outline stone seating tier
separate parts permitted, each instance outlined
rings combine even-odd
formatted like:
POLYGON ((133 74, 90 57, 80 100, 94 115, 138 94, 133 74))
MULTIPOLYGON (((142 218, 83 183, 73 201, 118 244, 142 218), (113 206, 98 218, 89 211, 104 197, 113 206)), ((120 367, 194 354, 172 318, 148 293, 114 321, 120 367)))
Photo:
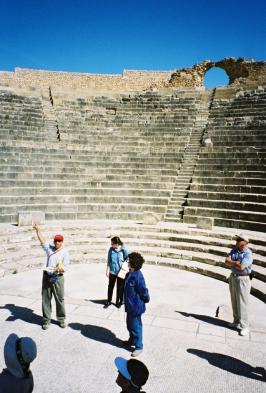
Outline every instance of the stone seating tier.
POLYGON ((266 203, 266 193, 264 194, 248 193, 239 193, 221 192, 221 191, 218 193, 214 191, 206 191, 202 190, 200 191, 190 190, 188 194, 189 199, 197 199, 202 201, 213 200, 234 201, 238 201, 249 202, 258 203, 258 201, 261 203, 266 203))
MULTIPOLYGON (((169 266, 202 274, 224 281, 228 278, 230 271, 223 263, 225 256, 234 243, 234 230, 215 227, 212 231, 202 230, 184 225, 174 226, 166 223, 153 226, 140 225, 133 222, 106 221, 75 221, 49 222, 42 228, 44 234, 47 238, 58 231, 64 234, 66 243, 71 255, 71 264, 96 262, 105 263, 107 252, 110 242, 110 238, 115 234, 121 237, 130 251, 135 250, 142 252, 147 263, 169 266)), ((0 258, 0 270, 2 275, 41 267, 44 261, 43 253, 32 229, 28 227, 16 227, 1 223, 0 241, 4 244, 5 252, 0 258)), ((253 252, 255 277, 252 281, 252 294, 266 303, 266 276, 265 272, 266 266, 266 240, 263 234, 247 232, 250 238, 250 247, 253 252)))
POLYGON ((145 206, 154 207, 154 211, 163 213, 167 204, 165 198, 161 196, 163 190, 172 196, 168 211, 170 217, 181 212, 183 207, 177 208, 176 204, 185 200, 188 190, 204 192, 205 199, 201 200, 189 193, 184 215, 190 214, 194 217, 195 211, 189 209, 195 208, 204 216, 204 208, 210 205, 220 221, 223 215, 228 221, 228 211, 240 212, 242 208, 248 207, 245 222, 249 225, 249 211, 254 212, 254 222, 260 222, 265 202, 260 200, 260 195, 264 195, 265 180, 261 166, 265 164, 265 139, 262 132, 265 125, 265 91, 239 92, 230 89, 230 94, 221 95, 219 90, 213 96, 211 91, 195 91, 147 92, 128 95, 117 94, 94 97, 86 92, 68 92, 54 87, 48 92, 34 92, 35 96, 25 95, 11 89, 1 89, 4 102, 3 110, 0 114, 0 148, 2 169, 0 173, 1 195, 1 209, 7 208, 5 219, 15 216, 16 208, 45 207, 46 218, 60 217, 79 218, 83 210, 90 219, 93 211, 101 218, 113 216, 112 207, 116 204, 121 206, 121 196, 117 192, 119 187, 126 192, 125 201, 120 210, 123 219, 128 212, 128 217, 140 219, 145 206), (206 195, 209 191, 218 193, 243 192, 252 195, 257 192, 257 200, 239 198, 231 199, 206 195), (55 211, 52 198, 56 189, 64 190, 61 199, 65 201, 60 212, 55 211), (210 136, 214 145, 212 149, 200 148, 200 139, 205 131, 210 136), (84 197, 84 191, 73 193, 72 189, 83 190, 88 187, 93 190, 84 197), (235 168, 241 164, 254 168, 240 170, 235 168), (42 190, 50 187, 54 192, 42 194, 42 190), (11 187, 14 187, 14 198, 8 198, 11 187), (74 201, 78 201, 77 206, 69 210, 74 201), (33 198, 27 203, 31 188, 33 198), (110 190, 116 190, 111 201, 110 190), (216 165, 224 165, 223 172, 216 165), (104 189, 103 194, 98 194, 98 189, 104 189), (134 197, 130 192, 135 189, 134 197), (5 116, 9 116, 5 125, 5 116), (56 134, 61 141, 56 140, 56 134))

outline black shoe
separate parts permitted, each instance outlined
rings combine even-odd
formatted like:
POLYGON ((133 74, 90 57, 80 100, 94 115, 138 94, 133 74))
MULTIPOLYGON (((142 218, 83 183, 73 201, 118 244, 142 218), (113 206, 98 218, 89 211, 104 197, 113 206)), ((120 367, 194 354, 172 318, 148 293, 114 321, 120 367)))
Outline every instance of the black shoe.
POLYGON ((135 346, 131 344, 129 340, 120 340, 120 342, 124 348, 125 348, 129 350, 131 350, 134 346, 135 348, 135 346))
POLYGON ((108 308, 111 304, 111 302, 107 301, 104 306, 104 308, 108 308))
POLYGON ((117 308, 121 308, 121 307, 123 303, 121 302, 117 302, 116 305, 117 308))

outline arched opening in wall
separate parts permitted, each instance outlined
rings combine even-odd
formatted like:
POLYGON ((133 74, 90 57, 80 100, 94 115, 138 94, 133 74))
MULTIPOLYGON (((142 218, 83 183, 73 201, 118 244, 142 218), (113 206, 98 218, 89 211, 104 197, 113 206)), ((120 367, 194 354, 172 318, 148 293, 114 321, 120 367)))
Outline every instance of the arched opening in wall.
POLYGON ((214 88, 220 86, 227 86, 229 83, 229 78, 226 72, 222 69, 217 67, 213 67, 205 73, 204 78, 204 86, 207 88, 214 88))

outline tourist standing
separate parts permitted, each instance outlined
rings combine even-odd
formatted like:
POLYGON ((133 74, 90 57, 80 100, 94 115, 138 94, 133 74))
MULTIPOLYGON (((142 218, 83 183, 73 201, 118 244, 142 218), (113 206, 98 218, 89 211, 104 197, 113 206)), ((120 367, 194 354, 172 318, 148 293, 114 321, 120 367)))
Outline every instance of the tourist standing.
POLYGON ((145 364, 138 360, 134 359, 127 360, 121 357, 117 357, 115 360, 115 364, 117 368, 118 372, 118 376, 116 380, 117 385, 122 388, 121 393, 135 393, 139 392, 144 393, 146 392, 141 391, 142 386, 147 382, 149 376, 149 372, 145 364))
POLYGON ((36 343, 29 337, 23 337, 19 338, 16 334, 10 334, 5 342, 4 351, 4 356, 6 367, 0 375, 0 393, 32 393, 34 386, 33 376, 30 370, 30 363, 37 357, 37 350, 36 343))
POLYGON ((150 299, 149 294, 142 272, 140 270, 144 262, 142 255, 136 252, 133 252, 128 255, 129 260, 128 264, 129 268, 129 273, 126 275, 124 292, 125 310, 127 314, 127 328, 129 332, 129 339, 124 343, 130 347, 134 345, 135 349, 130 356, 135 357, 142 353, 143 349, 142 334, 142 321, 141 317, 146 308, 144 303, 148 303, 150 299))
POLYGON ((236 235, 236 244, 230 252, 228 256, 225 260, 225 264, 231 267, 231 274, 229 280, 229 284, 234 321, 229 326, 240 330, 240 336, 246 336, 249 332, 248 308, 250 289, 251 289, 250 276, 252 269, 252 264, 253 258, 251 250, 248 247, 249 240, 247 236, 243 234, 236 235))
POLYGON ((107 300, 103 308, 108 308, 111 304, 115 283, 117 284, 116 299, 116 305, 119 309, 123 303, 124 287, 124 279, 118 276, 123 264, 128 257, 128 253, 127 249, 123 245, 123 243, 119 237, 117 235, 111 239, 111 246, 108 252, 107 263, 106 275, 109 280, 108 287, 108 291, 107 300))
POLYGON ((67 250, 63 245, 64 239, 62 235, 55 235, 53 245, 48 244, 41 233, 38 225, 34 224, 34 228, 36 231, 37 236, 47 256, 44 268, 42 284, 42 302, 43 322, 42 329, 45 330, 49 328, 51 317, 51 301, 53 294, 56 302, 56 313, 57 319, 61 328, 65 328, 66 326, 65 320, 66 316, 64 300, 64 274, 67 270, 69 266, 69 255, 67 250))

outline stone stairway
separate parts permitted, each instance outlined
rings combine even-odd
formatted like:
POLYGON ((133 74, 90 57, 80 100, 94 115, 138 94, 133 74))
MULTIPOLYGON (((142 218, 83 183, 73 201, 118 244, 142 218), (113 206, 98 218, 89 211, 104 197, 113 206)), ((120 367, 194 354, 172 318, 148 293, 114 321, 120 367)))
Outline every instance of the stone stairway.
POLYGON ((53 103, 53 99, 52 95, 51 88, 47 89, 43 89, 42 94, 42 102, 44 117, 45 127, 45 131, 47 135, 47 136, 52 142, 59 141, 61 140, 60 135, 60 131, 58 125, 57 118, 54 110, 53 103))
POLYGON ((215 88, 213 91, 209 91, 202 93, 202 97, 196 105, 197 113, 195 117, 193 128, 191 132, 187 146, 185 147, 183 159, 177 176, 175 185, 167 210, 165 217, 165 221, 178 222, 182 222, 183 217, 184 205, 185 205, 192 178, 198 158, 199 152, 200 151, 202 138, 208 121, 209 112, 214 96, 215 88))

